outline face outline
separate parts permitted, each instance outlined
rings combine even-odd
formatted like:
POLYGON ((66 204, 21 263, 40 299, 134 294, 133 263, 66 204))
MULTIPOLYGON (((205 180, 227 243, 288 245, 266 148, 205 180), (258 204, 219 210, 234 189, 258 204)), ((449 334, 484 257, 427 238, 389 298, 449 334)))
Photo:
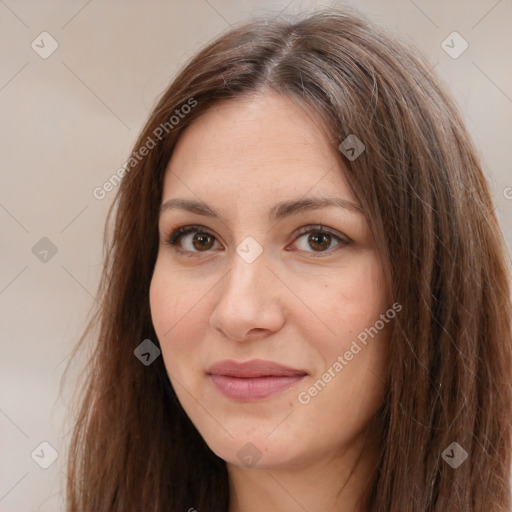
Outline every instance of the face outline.
POLYGON ((358 205, 344 175, 342 158, 327 142, 317 120, 288 98, 271 91, 219 103, 195 121, 182 134, 169 161, 163 185, 162 205, 172 199, 202 200, 222 215, 219 219, 179 208, 162 210, 159 222, 160 244, 150 289, 151 315, 168 375, 182 406, 210 448, 230 465, 241 467, 247 464, 245 453, 256 458, 255 468, 299 468, 324 460, 335 460, 366 427, 382 404, 387 373, 388 333, 387 325, 354 355, 339 372, 331 370, 362 332, 374 325, 391 306, 378 254, 365 216, 358 211, 332 206, 300 211, 270 221, 266 213, 278 203, 313 198, 340 198, 358 205), (264 398, 250 400, 231 398, 221 393, 206 370, 221 360, 249 361, 257 359, 270 361, 308 373, 285 390, 264 398), (195 232, 183 234, 176 245, 166 244, 173 229, 183 226, 199 226, 195 232), (250 262, 259 245, 264 251, 250 262), (317 394, 307 392, 317 382, 317 394), (330 367, 331 379, 323 378, 330 367), (249 258, 242 257, 244 249, 249 251, 249 258), (318 392, 318 379, 325 383, 318 392))

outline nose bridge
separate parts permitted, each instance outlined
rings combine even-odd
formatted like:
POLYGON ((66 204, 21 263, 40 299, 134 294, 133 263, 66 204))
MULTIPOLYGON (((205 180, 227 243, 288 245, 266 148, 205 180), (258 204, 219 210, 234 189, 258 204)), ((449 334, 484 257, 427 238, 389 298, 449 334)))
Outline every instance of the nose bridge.
MULTIPOLYGON (((223 289, 222 299, 228 301, 232 299, 257 302, 259 291, 264 288, 265 282, 271 275, 267 267, 270 254, 268 250, 264 250, 264 232, 257 231, 253 237, 247 233, 250 226, 254 235, 254 225, 258 220, 253 213, 246 211, 245 218, 249 225, 236 224, 234 228, 236 235, 234 249, 230 257, 231 261, 229 265, 231 269, 226 278, 223 289)), ((237 204, 237 210, 240 211, 241 205, 237 204)))
POLYGON ((223 294, 226 297, 236 299, 250 299, 257 300, 260 292, 264 286, 269 273, 266 267, 267 262, 265 257, 261 255, 251 262, 247 261, 237 253, 234 257, 223 294))
POLYGON ((284 316, 278 300, 271 292, 271 284, 268 280, 273 276, 266 267, 268 262, 262 253, 251 264, 235 253, 230 270, 223 285, 219 289, 219 295, 211 316, 211 323, 212 327, 223 332, 226 336, 240 341, 245 339, 251 331, 260 333, 276 331, 281 327, 284 320, 284 316))

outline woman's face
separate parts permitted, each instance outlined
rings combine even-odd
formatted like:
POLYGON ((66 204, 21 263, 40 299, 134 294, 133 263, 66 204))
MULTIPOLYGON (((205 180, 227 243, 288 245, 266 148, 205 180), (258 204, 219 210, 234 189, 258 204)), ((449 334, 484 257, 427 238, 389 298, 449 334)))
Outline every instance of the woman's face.
POLYGON ((152 318, 169 378, 182 406, 210 448, 231 465, 262 467, 296 467, 340 454, 364 430, 382 403, 386 376, 386 361, 391 305, 369 227, 345 178, 341 156, 327 143, 318 122, 289 99, 273 92, 220 103, 189 126, 178 142, 166 171, 159 224, 160 245, 150 291, 152 318), (182 226, 187 230, 176 234, 170 245, 171 233, 182 226))

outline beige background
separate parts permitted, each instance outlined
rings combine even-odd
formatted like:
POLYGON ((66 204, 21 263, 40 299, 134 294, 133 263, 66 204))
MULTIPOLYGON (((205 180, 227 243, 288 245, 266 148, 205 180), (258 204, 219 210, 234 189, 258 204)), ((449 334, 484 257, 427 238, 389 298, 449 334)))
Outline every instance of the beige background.
MULTIPOLYGON (((287 13, 321 4, 316 2, 235 0, 137 1, 32 1, 0 0, 0 155, 1 166, 0 210, 1 242, 0 291, 1 340, 0 377, 0 512, 64 511, 62 498, 68 425, 64 423, 69 392, 59 395, 60 378, 70 351, 80 333, 93 300, 102 261, 103 223, 113 192, 100 202, 91 193, 123 164, 157 96, 163 91, 180 65, 212 37, 256 12, 287 13), (48 469, 40 468, 30 454, 45 440, 60 454, 48 469), (44 60, 30 45, 45 30, 59 43, 56 51, 44 60), (48 237, 58 250, 45 264, 31 250, 42 237, 48 237)), ((375 20, 394 29, 402 38, 416 44, 450 85, 485 160, 509 249, 512 245, 512 183, 510 168, 512 112, 512 77, 510 68, 512 44, 512 2, 508 0, 449 1, 404 0, 382 1, 349 1, 375 20), (447 55, 440 44, 453 31, 458 31, 470 46, 457 60, 447 55)), ((47 448, 36 450, 41 461, 50 456, 47 448)))

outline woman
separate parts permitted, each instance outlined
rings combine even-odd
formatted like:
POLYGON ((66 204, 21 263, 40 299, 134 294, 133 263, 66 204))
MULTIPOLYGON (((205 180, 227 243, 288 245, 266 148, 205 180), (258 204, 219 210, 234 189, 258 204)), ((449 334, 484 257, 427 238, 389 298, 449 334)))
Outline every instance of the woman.
POLYGON ((326 9, 296 22, 257 20, 229 32, 202 50, 178 75, 154 109, 124 169, 115 204, 115 223, 100 288, 101 303, 81 341, 98 328, 69 458, 68 511, 193 511, 230 512, 304 510, 385 512, 509 511, 510 495, 512 369, 509 278, 503 241, 475 148, 450 97, 417 54, 359 16, 326 9))

